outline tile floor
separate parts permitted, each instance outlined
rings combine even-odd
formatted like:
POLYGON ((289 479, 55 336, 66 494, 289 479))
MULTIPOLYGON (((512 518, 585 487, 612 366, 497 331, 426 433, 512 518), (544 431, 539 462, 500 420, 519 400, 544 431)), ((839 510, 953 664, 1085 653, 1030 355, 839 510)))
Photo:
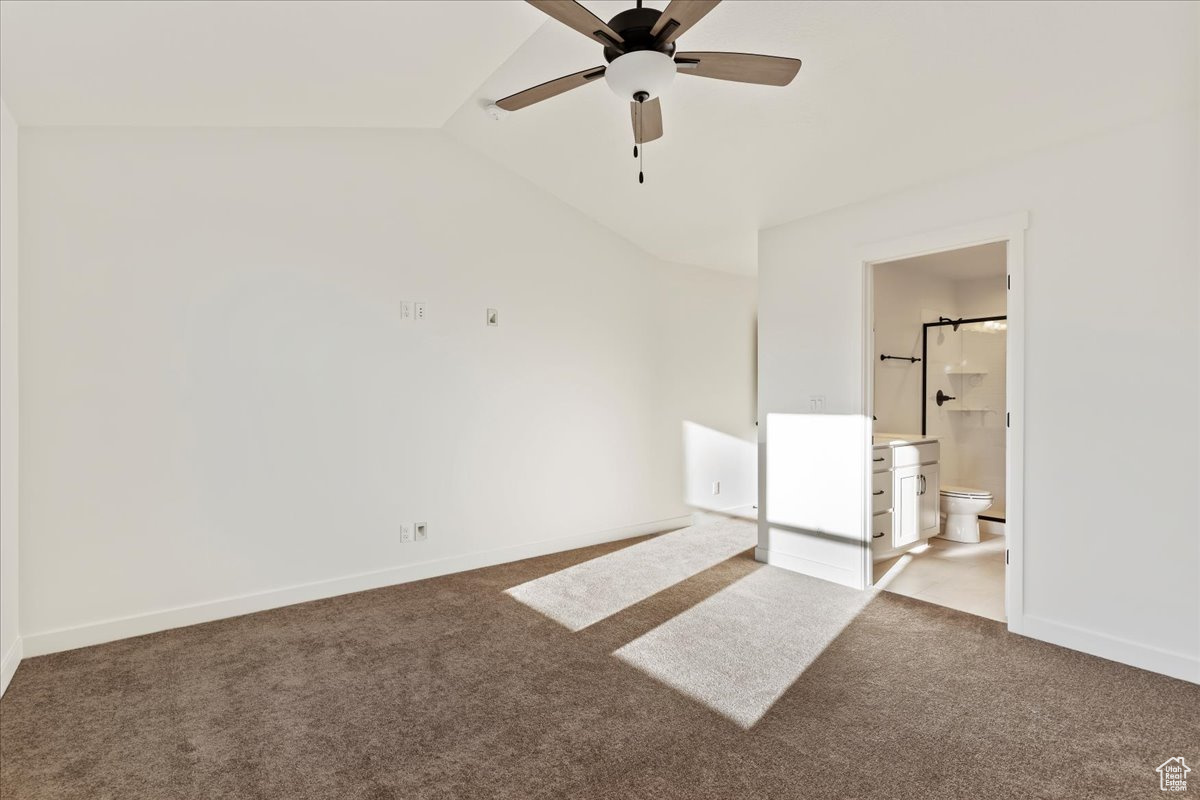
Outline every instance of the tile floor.
POLYGON ((1005 621, 1005 591, 1004 536, 984 535, 981 542, 972 544, 958 543, 933 538, 921 552, 913 552, 875 563, 874 574, 876 587, 892 592, 996 620, 1005 621))

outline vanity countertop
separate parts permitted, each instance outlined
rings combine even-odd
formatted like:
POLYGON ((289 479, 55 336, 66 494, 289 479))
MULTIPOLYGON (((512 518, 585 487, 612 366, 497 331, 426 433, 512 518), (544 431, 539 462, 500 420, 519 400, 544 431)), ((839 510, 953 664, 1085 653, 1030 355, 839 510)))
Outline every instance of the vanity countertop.
POLYGON ((873 437, 873 446, 877 448, 906 446, 938 442, 938 437, 926 435, 913 434, 875 433, 873 437))

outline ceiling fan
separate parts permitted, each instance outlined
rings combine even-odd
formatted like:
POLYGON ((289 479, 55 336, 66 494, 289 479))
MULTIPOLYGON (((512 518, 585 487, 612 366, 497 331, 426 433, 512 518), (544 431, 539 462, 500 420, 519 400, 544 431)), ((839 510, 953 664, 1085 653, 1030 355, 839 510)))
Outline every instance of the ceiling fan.
MULTIPOLYGON (((671 84, 677 72, 714 79, 785 87, 793 80, 802 64, 799 59, 765 55, 710 51, 678 52, 675 41, 719 4, 720 0, 671 0, 663 11, 642 7, 642 0, 637 0, 637 7, 618 13, 607 24, 574 0, 526 0, 544 13, 601 44, 607 66, 598 66, 558 78, 506 97, 494 103, 500 110, 515 111, 603 78, 619 97, 630 102, 635 157, 639 156, 638 146, 662 137, 663 129, 660 96, 671 84)), ((639 182, 644 182, 644 174, 639 170, 639 182)))

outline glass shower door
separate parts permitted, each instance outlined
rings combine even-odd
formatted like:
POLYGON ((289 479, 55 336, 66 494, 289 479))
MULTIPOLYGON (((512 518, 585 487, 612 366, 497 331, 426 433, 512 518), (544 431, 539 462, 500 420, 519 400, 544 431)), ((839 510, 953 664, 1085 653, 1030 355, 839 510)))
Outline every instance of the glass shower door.
POLYGON ((925 433, 941 440, 941 479, 943 484, 990 490, 994 505, 983 515, 1003 520, 1005 491, 1006 318, 1000 317, 967 321, 946 321, 926 327, 925 393, 924 406, 925 433))

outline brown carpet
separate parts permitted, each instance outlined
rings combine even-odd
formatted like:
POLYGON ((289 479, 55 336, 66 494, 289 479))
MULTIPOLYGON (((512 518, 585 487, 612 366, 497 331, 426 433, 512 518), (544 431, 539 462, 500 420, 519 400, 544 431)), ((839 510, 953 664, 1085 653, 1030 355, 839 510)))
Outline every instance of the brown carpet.
POLYGON ((363 593, 23 661, 0 706, 0 797, 28 799, 371 798, 1112 798, 1161 797, 1154 768, 1173 755, 1200 763, 1200 687, 1012 635, 998 623, 886 593, 875 597, 756 723, 746 728, 611 654, 762 567, 743 552, 576 633, 505 594, 512 587, 634 543, 623 542, 363 593))

